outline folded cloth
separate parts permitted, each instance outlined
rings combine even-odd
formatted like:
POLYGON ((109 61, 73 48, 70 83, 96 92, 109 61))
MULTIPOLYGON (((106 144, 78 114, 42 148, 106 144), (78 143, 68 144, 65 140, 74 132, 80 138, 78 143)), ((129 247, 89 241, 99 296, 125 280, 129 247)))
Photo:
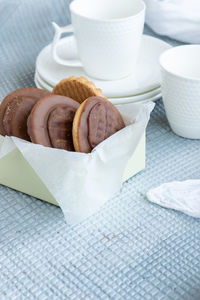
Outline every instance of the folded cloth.
POLYGON ((146 4, 147 8, 146 15, 146 22, 156 33, 170 37, 174 39, 188 43, 200 43, 200 0, 144 0, 146 4))
POLYGON ((183 182, 176 181, 168 183, 165 183, 155 188, 149 190, 147 194, 148 200, 164 207, 170 208, 184 212, 184 213, 194 217, 200 218, 200 180, 188 180, 183 182))

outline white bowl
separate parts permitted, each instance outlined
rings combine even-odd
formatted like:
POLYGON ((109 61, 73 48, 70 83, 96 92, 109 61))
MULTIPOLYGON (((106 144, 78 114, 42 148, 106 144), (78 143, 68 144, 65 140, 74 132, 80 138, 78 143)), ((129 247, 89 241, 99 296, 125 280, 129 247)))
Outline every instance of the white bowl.
POLYGON ((162 78, 161 87, 163 98, 165 108, 168 120, 173 131, 180 136, 193 139, 200 139, 200 45, 186 45, 184 46, 178 46, 166 51, 161 55, 160 60, 162 78))

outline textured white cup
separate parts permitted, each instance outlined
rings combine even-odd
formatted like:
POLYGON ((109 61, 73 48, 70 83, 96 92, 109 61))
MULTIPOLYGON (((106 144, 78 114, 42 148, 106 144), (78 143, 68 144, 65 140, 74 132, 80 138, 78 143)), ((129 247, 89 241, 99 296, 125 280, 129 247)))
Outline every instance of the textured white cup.
POLYGON ((176 134, 186 138, 196 139, 200 139, 200 45, 186 45, 182 46, 178 46, 164 52, 160 57, 160 61, 162 76, 162 81, 161 86, 165 110, 170 125, 172 129, 176 134))
POLYGON ((53 22, 54 27, 56 31, 52 45, 52 56, 57 63, 64 65, 77 67, 82 66, 89 76, 106 80, 113 80, 122 78, 127 76, 134 71, 134 66, 137 59, 143 30, 145 13, 145 3, 141 0, 74 0, 70 5, 72 24, 61 28, 53 22), (77 44, 80 61, 65 60, 58 56, 56 49, 58 42, 63 32, 74 32, 77 44))

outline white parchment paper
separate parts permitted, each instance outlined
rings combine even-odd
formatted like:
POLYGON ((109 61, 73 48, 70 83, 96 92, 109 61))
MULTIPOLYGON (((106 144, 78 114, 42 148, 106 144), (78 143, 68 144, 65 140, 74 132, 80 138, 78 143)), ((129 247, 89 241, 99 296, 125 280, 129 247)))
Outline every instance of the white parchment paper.
POLYGON ((121 188, 123 174, 128 161, 134 152, 143 134, 149 120, 150 114, 155 104, 150 102, 143 104, 125 104, 117 107, 121 113, 126 125, 126 127, 110 137, 97 146, 91 153, 87 154, 50 148, 28 142, 15 137, 1 137, 0 142, 0 158, 2 157, 17 147, 24 157, 28 162, 57 201, 63 212, 67 223, 72 224, 77 223, 96 212, 99 208, 121 188))

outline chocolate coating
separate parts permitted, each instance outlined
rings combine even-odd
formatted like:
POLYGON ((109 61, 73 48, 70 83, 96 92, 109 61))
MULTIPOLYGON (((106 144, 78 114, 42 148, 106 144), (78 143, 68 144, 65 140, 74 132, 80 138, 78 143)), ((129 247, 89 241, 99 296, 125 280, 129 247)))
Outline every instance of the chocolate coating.
POLYGON ((32 142, 43 145, 44 146, 74 151, 72 136, 72 124, 74 117, 76 111, 79 106, 79 103, 72 99, 64 96, 55 95, 51 95, 43 98, 34 106, 28 120, 28 131, 32 142))
POLYGON ((119 112, 114 105, 104 98, 97 96, 91 97, 87 99, 83 105, 82 111, 80 115, 78 131, 78 136, 77 134, 78 139, 79 151, 82 152, 88 153, 101 142, 116 132, 125 127, 124 122, 119 112))
POLYGON ((3 135, 14 136, 30 141, 30 138, 27 132, 27 119, 31 111, 31 110, 38 100, 45 96, 50 94, 49 92, 41 89, 35 88, 25 88, 16 90, 11 93, 4 98, 0 106, 0 134, 3 135))

